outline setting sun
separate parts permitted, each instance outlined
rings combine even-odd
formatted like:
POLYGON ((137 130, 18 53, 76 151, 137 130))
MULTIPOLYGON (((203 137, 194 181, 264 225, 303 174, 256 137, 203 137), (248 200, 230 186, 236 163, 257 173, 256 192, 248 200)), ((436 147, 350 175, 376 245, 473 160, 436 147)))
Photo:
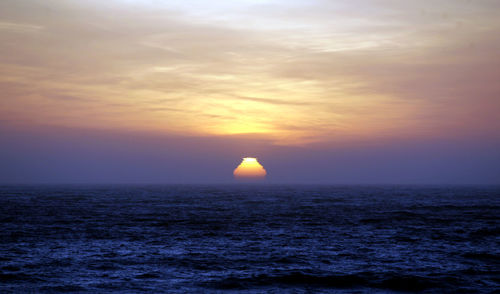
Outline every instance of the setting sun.
POLYGON ((233 172, 235 179, 263 179, 266 177, 267 173, 263 166, 258 162, 257 158, 249 157, 245 157, 237 168, 233 172))

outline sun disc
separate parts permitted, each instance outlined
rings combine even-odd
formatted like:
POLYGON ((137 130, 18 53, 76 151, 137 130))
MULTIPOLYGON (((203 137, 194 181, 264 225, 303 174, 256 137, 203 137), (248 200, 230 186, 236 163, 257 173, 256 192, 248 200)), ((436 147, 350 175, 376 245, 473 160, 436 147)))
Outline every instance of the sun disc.
POLYGON ((258 162, 257 158, 251 157, 245 157, 242 161, 234 171, 233 174, 236 179, 240 179, 242 180, 247 179, 254 180, 263 179, 266 177, 267 173, 263 166, 258 162))

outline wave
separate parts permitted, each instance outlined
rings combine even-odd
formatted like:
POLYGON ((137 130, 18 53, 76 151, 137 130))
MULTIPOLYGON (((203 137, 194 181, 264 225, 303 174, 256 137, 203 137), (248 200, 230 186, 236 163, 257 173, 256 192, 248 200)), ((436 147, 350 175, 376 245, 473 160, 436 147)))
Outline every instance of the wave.
POLYGON ((484 252, 471 252, 467 253, 464 253, 462 256, 466 258, 478 260, 483 261, 492 262, 496 262, 496 263, 500 262, 500 256, 499 254, 495 254, 484 252))
POLYGON ((441 288, 446 283, 450 282, 450 278, 439 280, 435 278, 413 275, 399 275, 397 274, 381 276, 371 273, 347 274, 332 275, 312 274, 300 272, 292 272, 278 275, 273 275, 263 274, 245 278, 231 277, 209 283, 205 286, 212 288, 219 289, 249 289, 257 287, 275 286, 282 287, 309 287, 341 289, 364 288, 371 288, 398 291, 421 291, 436 288, 441 288))

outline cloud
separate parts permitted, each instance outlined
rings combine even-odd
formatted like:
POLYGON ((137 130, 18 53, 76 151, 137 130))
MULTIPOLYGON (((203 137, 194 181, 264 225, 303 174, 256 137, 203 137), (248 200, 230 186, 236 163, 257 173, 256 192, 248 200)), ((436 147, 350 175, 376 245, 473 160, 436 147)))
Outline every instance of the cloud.
POLYGON ((495 16, 497 2, 438 1, 430 8, 424 3, 379 0, 372 3, 352 1, 331 1, 221 2, 217 4, 201 1, 177 4, 162 2, 149 3, 114 1, 107 2, 29 1, 0 2, 0 95, 1 116, 15 122, 80 127, 142 130, 148 132, 184 133, 194 135, 265 134, 280 144, 288 144, 369 140, 385 140, 391 137, 443 136, 479 132, 497 137, 499 101, 497 50, 500 44, 493 36, 498 34, 500 23, 495 16))
POLYGON ((310 105, 313 103, 309 103, 300 101, 290 101, 275 99, 266 98, 254 97, 246 97, 238 96, 240 97, 236 97, 236 99, 251 101, 262 103, 265 103, 277 105, 295 105, 299 106, 310 105))
POLYGON ((36 32, 44 28, 42 27, 44 26, 40 26, 29 24, 16 23, 4 22, 0 22, 0 30, 12 31, 17 32, 36 32))

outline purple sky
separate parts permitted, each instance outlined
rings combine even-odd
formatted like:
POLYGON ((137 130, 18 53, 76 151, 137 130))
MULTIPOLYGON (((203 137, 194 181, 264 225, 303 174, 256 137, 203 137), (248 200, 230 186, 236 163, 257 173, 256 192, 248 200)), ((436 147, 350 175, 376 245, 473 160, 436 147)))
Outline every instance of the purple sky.
POLYGON ((269 174, 265 182, 272 183, 374 184, 499 184, 500 165, 499 140, 484 138, 437 139, 422 141, 405 141, 360 145, 353 147, 323 148, 288 146, 276 146, 263 140, 259 141, 251 138, 181 137, 161 137, 137 133, 121 133, 88 131, 67 129, 41 129, 26 131, 2 129, 0 133, 2 140, 0 147, 0 183, 232 183, 232 170, 241 162, 241 154, 257 155, 269 174))

